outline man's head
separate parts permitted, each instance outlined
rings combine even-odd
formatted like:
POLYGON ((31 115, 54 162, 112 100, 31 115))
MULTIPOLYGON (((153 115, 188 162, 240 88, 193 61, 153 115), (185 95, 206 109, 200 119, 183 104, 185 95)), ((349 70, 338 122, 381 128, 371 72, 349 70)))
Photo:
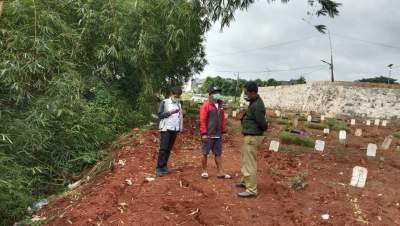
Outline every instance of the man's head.
POLYGON ((221 99, 221 90, 222 92, 221 88, 220 88, 216 86, 212 86, 211 88, 210 86, 208 90, 209 96, 212 100, 217 101, 221 99))
POLYGON ((258 86, 255 82, 251 81, 250 81, 246 83, 244 89, 244 99, 248 101, 252 99, 258 95, 258 86))
POLYGON ((171 93, 171 97, 173 97, 173 99, 178 100, 180 99, 182 93, 182 89, 179 87, 174 87, 173 89, 172 87, 171 93))

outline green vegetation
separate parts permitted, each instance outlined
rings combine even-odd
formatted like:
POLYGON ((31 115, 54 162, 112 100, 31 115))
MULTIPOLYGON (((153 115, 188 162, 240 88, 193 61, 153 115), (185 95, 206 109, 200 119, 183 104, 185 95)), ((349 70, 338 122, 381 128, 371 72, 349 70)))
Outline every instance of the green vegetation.
POLYGON ((326 123, 329 127, 330 129, 337 130, 344 130, 349 131, 350 129, 347 123, 346 122, 335 119, 328 119, 326 123))
POLYGON ((308 147, 314 147, 314 141, 311 139, 306 137, 302 137, 300 136, 289 132, 283 131, 280 135, 279 137, 282 143, 285 144, 293 144, 308 147))
POLYGON ((305 178, 307 174, 306 173, 302 173, 302 174, 297 175, 293 177, 289 177, 288 180, 289 187, 293 188, 291 189, 299 190, 304 189, 307 185, 306 181, 305 183, 305 178))
POLYGON ((359 82, 363 82, 376 83, 393 84, 397 84, 396 79, 388 77, 382 76, 377 76, 377 77, 361 79, 362 80, 356 80, 359 82))
POLYGON ((291 126, 292 124, 292 122, 290 120, 286 119, 277 119, 276 122, 277 124, 291 126))
POLYGON ((306 122, 308 123, 304 123, 304 126, 308 128, 320 130, 323 130, 324 128, 328 128, 328 125, 322 123, 318 123, 306 122))
POLYGON ((400 131, 396 132, 392 135, 395 137, 400 139, 400 131))
POLYGON ((16 0, 4 2, 0 23, 0 121, 0 225, 11 225, 25 214, 28 206, 38 199, 63 190, 65 185, 72 182, 83 168, 88 167, 104 157, 103 147, 115 139, 118 135, 148 122, 148 114, 156 112, 159 96, 167 93, 170 87, 182 84, 189 76, 201 70, 205 64, 203 42, 203 34, 207 30, 205 12, 199 5, 183 0, 148 1, 144 0, 133 1, 119 0, 73 1, 51 0, 36 1, 16 0))

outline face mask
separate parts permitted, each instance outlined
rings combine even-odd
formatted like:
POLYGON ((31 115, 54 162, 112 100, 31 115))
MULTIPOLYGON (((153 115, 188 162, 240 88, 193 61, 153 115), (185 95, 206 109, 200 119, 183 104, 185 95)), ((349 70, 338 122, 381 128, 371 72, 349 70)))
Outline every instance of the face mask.
POLYGON ((251 99, 249 96, 245 95, 244 96, 244 100, 248 101, 252 100, 251 99))
POLYGON ((221 98, 221 94, 220 94, 216 93, 218 94, 213 94, 212 97, 213 100, 220 100, 221 98))
POLYGON ((180 98, 173 96, 172 95, 171 100, 175 103, 180 101, 180 98))

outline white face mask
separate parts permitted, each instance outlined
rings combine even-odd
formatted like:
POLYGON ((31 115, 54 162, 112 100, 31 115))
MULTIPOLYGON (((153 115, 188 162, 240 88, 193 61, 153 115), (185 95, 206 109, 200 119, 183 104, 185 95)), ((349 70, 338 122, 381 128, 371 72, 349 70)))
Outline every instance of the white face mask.
POLYGON ((180 101, 180 98, 173 96, 172 95, 171 100, 175 103, 176 103, 180 101))
POLYGON ((212 99, 215 100, 220 100, 222 96, 220 95, 222 94, 217 93, 216 94, 212 94, 212 99))
POLYGON ((248 101, 252 100, 251 99, 249 96, 245 95, 244 96, 244 100, 248 101))

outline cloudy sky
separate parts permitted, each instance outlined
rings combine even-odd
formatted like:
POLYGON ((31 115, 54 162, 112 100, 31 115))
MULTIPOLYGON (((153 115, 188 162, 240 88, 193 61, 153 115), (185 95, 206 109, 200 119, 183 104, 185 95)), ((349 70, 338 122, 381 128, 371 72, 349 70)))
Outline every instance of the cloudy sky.
POLYGON ((332 34, 335 75, 336 80, 356 80, 367 76, 388 75, 388 64, 395 64, 391 75, 400 81, 400 18, 396 16, 400 5, 400 0, 337 0, 343 4, 340 8, 340 15, 332 19, 328 17, 307 17, 307 11, 312 10, 307 4, 307 0, 293 0, 286 4, 276 3, 268 4, 266 0, 259 0, 246 11, 240 11, 235 14, 236 20, 231 23, 230 27, 226 28, 221 32, 218 23, 213 27, 211 31, 207 33, 206 50, 209 63, 200 77, 212 76, 233 77, 235 72, 240 72, 240 77, 248 79, 263 79, 274 78, 278 80, 286 80, 303 75, 308 80, 330 80, 329 66, 320 61, 321 59, 330 60, 329 37, 318 32, 309 24, 302 20, 303 17, 312 24, 324 24, 328 27, 332 34))

